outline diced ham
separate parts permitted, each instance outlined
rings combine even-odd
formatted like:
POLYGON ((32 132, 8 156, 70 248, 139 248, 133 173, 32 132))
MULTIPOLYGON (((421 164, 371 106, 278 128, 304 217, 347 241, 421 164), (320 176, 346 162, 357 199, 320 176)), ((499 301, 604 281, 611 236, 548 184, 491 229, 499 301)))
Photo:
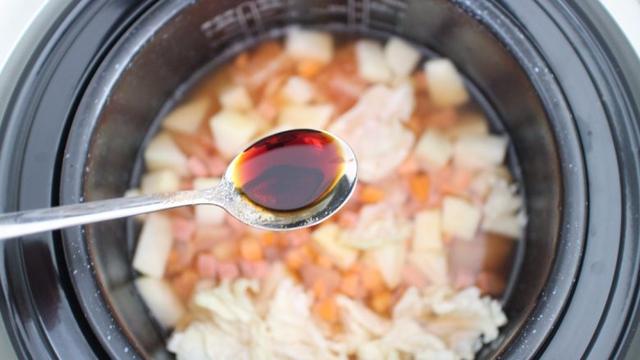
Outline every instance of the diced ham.
POLYGON ((358 214, 357 212, 348 210, 346 211, 342 210, 339 214, 338 220, 338 224, 343 228, 350 228, 354 227, 357 223, 358 218, 358 214))
POLYGON ((468 287, 474 285, 475 281, 475 277, 474 274, 468 271, 460 270, 462 271, 458 271, 454 277, 453 283, 453 287, 456 289, 463 289, 468 287))
POLYGON ((240 274, 238 267, 235 263, 226 261, 227 262, 219 262, 217 268, 219 276, 221 280, 232 280, 238 277, 240 274))
POLYGON ((173 217, 172 220, 172 232, 175 240, 183 242, 189 241, 195 232, 196 228, 195 223, 190 219, 179 217, 173 217))
POLYGON ((266 277, 269 271, 269 264, 265 261, 256 261, 242 260, 239 264, 242 275, 249 278, 254 279, 261 279, 266 277))
POLYGON ((196 157, 192 156, 190 158, 189 156, 187 163, 187 167, 189 171, 193 176, 198 177, 203 177, 207 176, 208 172, 208 169, 206 164, 200 159, 196 157))
POLYGON ((202 160, 207 158, 214 149, 213 144, 210 138, 197 134, 191 134, 177 133, 173 132, 171 135, 176 144, 184 154, 190 157, 195 157, 202 160))
POLYGON ((197 268, 199 275, 205 278, 215 278, 217 270, 217 261, 213 255, 207 254, 200 254, 197 259, 197 268))
POLYGON ((205 161, 208 172, 210 176, 218 177, 223 175, 225 173, 227 166, 227 162, 219 156, 215 156, 213 157, 208 157, 205 161))
POLYGON ((307 243, 311 239, 310 231, 307 227, 302 229, 298 229, 293 231, 285 232, 284 236, 289 245, 295 247, 301 246, 307 243))
POLYGON ((416 268, 417 267, 410 265, 405 265, 402 269, 402 273, 403 281, 410 287, 412 286, 418 288, 423 288, 429 284, 429 281, 423 273, 423 272, 416 268))

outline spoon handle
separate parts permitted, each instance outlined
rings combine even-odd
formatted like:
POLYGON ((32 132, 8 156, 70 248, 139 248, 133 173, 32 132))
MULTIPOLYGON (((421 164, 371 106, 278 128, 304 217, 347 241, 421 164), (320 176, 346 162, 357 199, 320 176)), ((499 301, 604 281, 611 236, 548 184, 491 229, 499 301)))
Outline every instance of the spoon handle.
POLYGON ((178 207, 197 204, 212 203, 204 198, 202 191, 195 190, 142 196, 110 199, 70 205, 66 205, 43 209, 30 210, 19 212, 0 214, 0 240, 15 237, 78 225, 110 220, 178 207))

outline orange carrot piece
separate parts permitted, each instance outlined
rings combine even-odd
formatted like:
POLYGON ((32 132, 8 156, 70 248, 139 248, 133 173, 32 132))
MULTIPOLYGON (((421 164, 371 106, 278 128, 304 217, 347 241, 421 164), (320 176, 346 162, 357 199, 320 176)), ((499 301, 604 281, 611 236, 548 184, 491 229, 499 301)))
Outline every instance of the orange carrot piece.
POLYGON ((312 311, 317 317, 329 323, 334 323, 338 321, 338 308, 334 298, 330 297, 317 302, 313 305, 312 311))
POLYGON ((240 54, 234 59, 233 66, 240 69, 246 67, 248 64, 249 60, 249 56, 247 52, 244 52, 240 54))
POLYGON ((259 243, 256 239, 250 238, 245 238, 240 243, 240 253, 243 258, 250 261, 257 261, 263 259, 262 249, 259 243))
POLYGON ((410 177, 409 181, 410 187, 411 192, 414 198, 420 202, 424 202, 428 199, 429 191, 430 180, 428 175, 424 174, 417 174, 410 177))
POLYGON ((373 295, 370 302, 370 305, 372 309, 380 314, 386 314, 389 309, 391 305, 392 301, 392 297, 390 291, 382 291, 373 295))
POLYGON ((305 78, 309 78, 313 77, 319 73, 323 66, 323 64, 317 61, 313 60, 301 60, 296 67, 296 71, 298 75, 305 78))
POLYGON ((271 246, 275 244, 277 239, 277 235, 273 232, 268 231, 270 232, 265 232, 262 234, 260 239, 263 246, 271 246))
POLYGON ((221 260, 231 260, 236 257, 238 251, 237 242, 233 241, 226 240, 222 241, 216 243, 212 248, 212 252, 216 259, 221 260))
POLYGON ((195 286, 200 277, 194 270, 188 270, 171 279, 170 282, 172 288, 176 294, 184 303, 188 302, 188 301, 195 286))
POLYGON ((285 258, 285 263, 289 269, 293 271, 297 271, 302 266, 305 261, 302 253, 300 250, 296 249, 297 250, 292 250, 286 253, 285 258))
POLYGON ((369 266, 362 269, 361 273, 363 284, 365 289, 374 292, 384 289, 385 285, 381 275, 379 271, 376 267, 369 266))
POLYGON ((364 293, 364 289, 357 274, 350 274, 344 275, 341 281, 340 288, 340 292, 352 298, 358 298, 364 293))
POLYGON ((362 202, 367 204, 376 203, 380 201, 384 198, 385 194, 383 190, 375 186, 371 185, 364 185, 360 194, 360 199, 362 202))
POLYGON ((330 257, 329 257, 325 255, 318 255, 316 258, 316 262, 319 266, 324 268, 331 269, 333 265, 333 262, 330 257))
POLYGON ((319 277, 319 278, 315 280, 313 284, 311 289, 316 299, 322 299, 326 298, 329 294, 330 290, 327 285, 327 284, 322 277, 319 277))

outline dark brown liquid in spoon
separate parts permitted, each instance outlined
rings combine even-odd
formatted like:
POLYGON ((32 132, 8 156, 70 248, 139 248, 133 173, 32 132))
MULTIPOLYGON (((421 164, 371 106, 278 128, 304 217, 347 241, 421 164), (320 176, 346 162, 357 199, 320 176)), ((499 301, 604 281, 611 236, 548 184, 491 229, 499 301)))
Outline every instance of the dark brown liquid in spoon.
POLYGON ((234 169, 234 183, 244 195, 254 203, 270 210, 281 211, 299 210, 313 205, 324 198, 333 189, 344 170, 344 161, 340 146, 332 136, 320 131, 304 129, 287 131, 266 137, 251 146, 240 155, 234 169))

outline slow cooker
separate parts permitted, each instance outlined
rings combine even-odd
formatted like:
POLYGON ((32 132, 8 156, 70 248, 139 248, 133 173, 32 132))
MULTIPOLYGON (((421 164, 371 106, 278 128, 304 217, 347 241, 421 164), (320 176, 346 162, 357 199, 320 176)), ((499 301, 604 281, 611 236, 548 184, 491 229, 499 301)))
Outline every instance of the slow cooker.
MULTIPOLYGON (((500 337, 480 351, 479 358, 523 359, 634 358, 640 354, 640 339, 636 334, 639 321, 640 227, 640 62, 616 25, 596 0, 485 0, 211 0, 139 1, 114 0, 110 1, 78 1, 62 8, 25 61, 11 63, 11 86, 2 94, 0 132, 0 211, 8 212, 119 196, 137 181, 141 171, 140 150, 174 100, 203 73, 263 39, 279 37, 288 25, 296 24, 382 38, 395 34, 410 40, 430 52, 452 58, 494 118, 494 125, 510 134, 526 199, 529 221, 517 261, 517 273, 503 301, 509 320, 500 337)), ((0 310, 13 349, 19 358, 171 358, 165 347, 166 334, 155 323, 132 284, 134 273, 130 266, 136 228, 128 221, 115 221, 9 240, 0 248, 0 310)))

